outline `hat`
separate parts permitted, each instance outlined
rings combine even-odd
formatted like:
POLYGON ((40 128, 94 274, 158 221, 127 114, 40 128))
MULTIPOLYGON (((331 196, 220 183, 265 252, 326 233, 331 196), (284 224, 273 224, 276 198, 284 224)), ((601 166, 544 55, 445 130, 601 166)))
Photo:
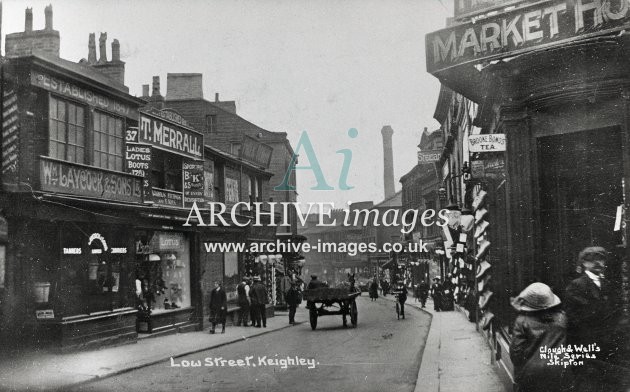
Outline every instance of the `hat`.
POLYGON ((487 193, 486 191, 480 190, 478 194, 475 197, 472 204, 473 210, 477 210, 479 208, 484 204, 487 193))
POLYGON ((478 259, 484 257, 491 243, 490 242, 486 240, 482 240, 482 241, 479 245, 478 251, 476 257, 478 259))
POLYGON ((595 246, 593 247, 588 247, 584 249, 580 252, 578 256, 578 260, 579 264, 583 264, 585 262, 589 262, 595 260, 602 260, 600 259, 606 260, 608 256, 608 253, 603 247, 595 246))
POLYGON ((560 299, 553 293, 550 287, 545 284, 538 282, 531 284, 526 288, 515 298, 511 302, 512 305, 517 311, 530 312, 548 309, 556 306, 561 303, 560 299))
POLYGON ((484 219, 477 227, 474 236, 476 238, 480 237, 485 231, 490 224, 486 221, 484 219))
POLYGON ((254 276, 253 279, 255 281, 261 281, 261 280, 260 276, 254 276))
POLYGON ((477 224, 486 216, 488 212, 486 208, 480 208, 475 214, 475 223, 477 224))
POLYGON ((438 280, 438 281, 442 279, 440 277, 436 277, 432 279, 435 281, 438 280))
POLYGON ((311 274, 311 278, 313 279, 317 279, 317 275, 315 274, 311 274))

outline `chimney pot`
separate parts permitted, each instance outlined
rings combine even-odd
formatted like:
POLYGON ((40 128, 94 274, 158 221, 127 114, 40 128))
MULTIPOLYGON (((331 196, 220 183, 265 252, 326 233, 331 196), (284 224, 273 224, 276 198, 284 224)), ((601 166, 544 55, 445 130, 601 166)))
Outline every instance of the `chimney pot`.
POLYGON ((219 102, 219 93, 217 92, 215 92, 215 102, 219 102))
POLYGON ((160 80, 159 76, 153 76, 152 83, 152 96, 159 96, 160 94, 160 80))
POLYGON ((116 39, 114 39, 111 45, 112 49, 112 61, 116 61, 116 62, 120 61, 120 45, 118 40, 116 39))
POLYGON ((107 63, 106 47, 107 33, 105 32, 106 33, 101 33, 99 39, 99 58, 98 62, 101 63, 107 63))
POLYGON ((89 34, 88 53, 88 63, 91 64, 95 64, 97 61, 96 50, 95 37, 95 33, 91 33, 89 34))
POLYGON ((53 28, 53 15, 52 6, 50 3, 49 5, 45 7, 45 30, 52 30, 53 28))
POLYGON ((149 84, 143 84, 142 87, 142 96, 144 97, 148 97, 149 95, 149 84))
POLYGON ((32 8, 26 8, 25 13, 25 32, 32 32, 33 30, 33 17, 32 8))

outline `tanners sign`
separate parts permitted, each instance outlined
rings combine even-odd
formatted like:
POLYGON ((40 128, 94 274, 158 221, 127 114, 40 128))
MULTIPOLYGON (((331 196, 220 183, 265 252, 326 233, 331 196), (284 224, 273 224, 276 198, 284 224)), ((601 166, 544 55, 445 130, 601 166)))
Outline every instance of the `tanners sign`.
POLYGON ((464 23, 427 34, 426 43, 427 71, 433 74, 461 64, 474 63, 508 57, 542 48, 619 31, 630 27, 630 0, 550 0, 528 5, 472 22, 464 23))

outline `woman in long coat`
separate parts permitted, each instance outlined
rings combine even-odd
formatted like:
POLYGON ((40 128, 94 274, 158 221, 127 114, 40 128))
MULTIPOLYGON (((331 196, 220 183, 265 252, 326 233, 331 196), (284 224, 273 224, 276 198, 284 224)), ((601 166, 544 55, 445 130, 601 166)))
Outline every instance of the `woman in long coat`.
POLYGON ((212 325, 210 333, 214 334, 216 324, 222 324, 222 332, 220 333, 225 333, 225 327, 227 312, 227 296, 225 292, 222 288, 220 282, 215 281, 215 289, 213 289, 210 295, 209 308, 210 312, 210 316, 209 320, 212 325))
MULTIPOLYGON (((512 305, 519 313, 514 324, 512 342, 510 346, 510 357, 515 368, 516 378, 520 392, 537 391, 557 392, 569 390, 571 384, 570 369, 560 365, 550 365, 550 352, 540 353, 541 348, 553 351, 566 345, 566 336, 567 318, 564 312, 560 307, 560 300, 546 284, 536 282, 530 285, 524 290, 512 301, 512 305)), ((563 353, 557 356, 562 359, 563 353)))
POLYGON ((369 287, 369 295, 372 300, 372 301, 376 301, 376 300, 378 297, 378 284, 376 278, 374 278, 371 283, 369 287))

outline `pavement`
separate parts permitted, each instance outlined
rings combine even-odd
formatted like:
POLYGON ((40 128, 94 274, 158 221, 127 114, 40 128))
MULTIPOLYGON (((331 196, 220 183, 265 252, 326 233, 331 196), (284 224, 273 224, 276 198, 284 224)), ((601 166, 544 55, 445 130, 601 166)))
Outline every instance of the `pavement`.
MULTIPOLYGON (((35 351, 0 359, 0 390, 68 390, 93 381, 118 375, 166 361, 248 339, 285 328, 289 328, 287 312, 276 312, 276 316, 267 320, 267 328, 239 327, 228 327, 225 334, 209 334, 208 330, 140 339, 135 343, 76 353, 59 354, 42 351, 35 351)), ((410 295, 406 305, 415 307, 431 315, 432 321, 417 378, 415 392, 448 392, 463 391, 508 392, 498 375, 495 366, 491 361, 491 352, 485 341, 463 314, 457 311, 443 312, 434 312, 431 300, 427 301, 426 308, 422 308, 410 295)), ((308 320, 307 309, 299 307, 296 320, 308 320)), ((385 300, 394 301, 393 296, 387 296, 385 300)))
MULTIPOLYGON (((424 308, 409 294, 405 307, 412 306, 428 313, 432 316, 431 326, 425 347, 417 379, 415 392, 471 392, 475 391, 494 392, 508 392, 509 390, 502 382, 498 374, 496 365, 491 362, 492 352, 483 338, 476 330, 474 323, 470 323, 462 312, 457 311, 437 312, 433 310, 433 302, 429 297, 424 308)), ((394 302, 394 296, 388 296, 384 299, 394 302)))
MULTIPOLYGON (((226 333, 208 334, 208 327, 203 331, 182 333, 139 339, 137 343, 103 348, 96 350, 63 354, 52 353, 45 351, 33 351, 12 356, 6 356, 0 359, 0 390, 7 391, 59 390, 64 391, 92 381, 117 375, 176 358, 240 341, 244 341, 264 334, 291 327, 288 323, 288 312, 275 311, 275 317, 267 318, 267 328, 243 327, 226 327, 226 333)), ((301 320, 309 320, 305 308, 300 306, 296 315, 301 320)))

